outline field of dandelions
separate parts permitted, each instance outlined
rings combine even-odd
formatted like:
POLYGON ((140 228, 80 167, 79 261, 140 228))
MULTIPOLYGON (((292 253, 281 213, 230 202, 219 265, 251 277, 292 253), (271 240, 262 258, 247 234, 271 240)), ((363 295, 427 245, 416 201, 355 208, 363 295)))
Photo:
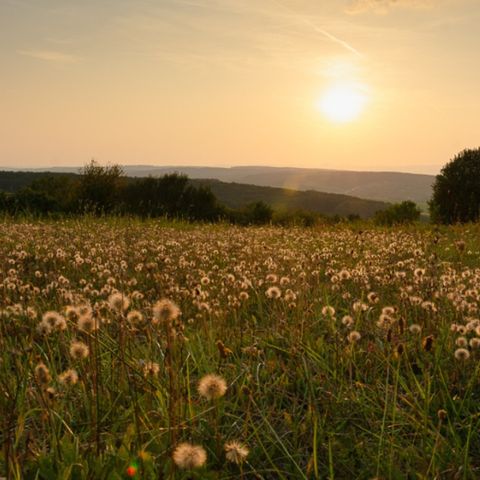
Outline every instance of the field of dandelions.
POLYGON ((60 221, 4 221, 0 228, 0 477, 24 479, 480 479, 480 226, 439 228, 425 226, 400 229, 380 229, 368 226, 301 229, 269 227, 200 226, 149 221, 83 219, 60 221))

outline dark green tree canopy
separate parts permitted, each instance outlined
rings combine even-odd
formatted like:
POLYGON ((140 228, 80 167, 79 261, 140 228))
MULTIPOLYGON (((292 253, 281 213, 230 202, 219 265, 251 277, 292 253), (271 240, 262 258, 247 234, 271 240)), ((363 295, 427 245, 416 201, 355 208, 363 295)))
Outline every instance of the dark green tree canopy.
POLYGON ((118 205, 120 199, 119 193, 125 184, 125 175, 121 165, 113 165, 103 166, 94 160, 91 161, 80 170, 81 175, 79 181, 77 199, 80 209, 86 212, 97 213, 105 213, 113 211, 118 205))
POLYGON ((467 149, 461 152, 445 165, 436 179, 433 189, 433 195, 429 204, 432 220, 436 222, 448 224, 459 222, 461 223, 477 221, 480 215, 480 148, 475 149, 467 149))
POLYGON ((403 202, 391 205, 388 209, 380 211, 375 214, 374 220, 376 224, 381 225, 389 226, 414 223, 420 219, 421 212, 413 201, 403 201, 403 202))

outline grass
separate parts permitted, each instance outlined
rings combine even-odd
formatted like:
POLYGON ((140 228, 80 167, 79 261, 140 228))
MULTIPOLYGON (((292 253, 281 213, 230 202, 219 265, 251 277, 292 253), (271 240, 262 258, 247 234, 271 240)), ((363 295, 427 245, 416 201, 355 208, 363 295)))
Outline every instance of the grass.
POLYGON ((15 479, 119 479, 123 478, 274 479, 431 479, 474 479, 480 477, 480 385, 480 325, 478 309, 480 291, 479 226, 379 229, 367 225, 308 229, 246 228, 88 218, 45 222, 26 219, 19 221, 5 219, 0 234, 0 475, 15 479), (208 456, 204 465, 184 470, 172 461, 172 453, 182 441, 201 446, 208 456), (213 372, 226 380, 226 394, 213 400, 202 397, 197 389, 199 379, 213 372), (224 445, 233 440, 245 445, 250 450, 244 462, 229 462, 224 445), (155 320, 155 304, 162 298, 177 304, 182 315, 155 320), (69 349, 75 339, 89 347, 85 359, 73 359, 69 349), (78 383, 62 384, 60 375, 71 368, 78 373, 78 383), (43 315, 54 310, 58 322, 47 329, 43 315), (271 287, 279 288, 281 297, 271 299, 271 287), (38 373, 43 363, 48 373, 46 380, 38 373), (457 360, 463 347, 469 359, 457 360), (85 323, 99 328, 79 330, 85 323), (361 334, 354 342, 351 331, 361 334))

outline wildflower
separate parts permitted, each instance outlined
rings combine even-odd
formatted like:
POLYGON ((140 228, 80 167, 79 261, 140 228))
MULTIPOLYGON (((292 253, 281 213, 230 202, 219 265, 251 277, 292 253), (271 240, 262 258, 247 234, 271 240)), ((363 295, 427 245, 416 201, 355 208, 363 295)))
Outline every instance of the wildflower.
POLYGON ((421 331, 421 326, 417 324, 414 324, 410 325, 409 329, 412 334, 419 334, 421 331))
POLYGON ((51 380, 51 377, 50 372, 47 366, 42 362, 35 367, 35 377, 38 383, 44 385, 48 384, 51 380))
POLYGON ((178 445, 175 449, 173 453, 173 459, 176 465, 181 469, 192 469, 201 467, 205 464, 207 457, 206 452, 204 448, 198 445, 194 445, 185 442, 178 445))
POLYGON ((379 302, 379 298, 377 294, 374 292, 370 292, 367 296, 369 303, 375 304, 379 302))
POLYGON ((287 289, 284 297, 287 302, 291 302, 290 303, 295 301, 297 297, 295 293, 290 289, 287 289))
POLYGON ((110 295, 108 299, 109 304, 112 309, 118 312, 124 311, 128 309, 130 302, 128 298, 126 296, 119 292, 115 292, 110 295))
POLYGON ((245 301, 248 300, 249 296, 249 294, 247 292, 243 291, 239 293, 239 298, 241 301, 245 301))
POLYGON ((137 310, 131 310, 127 315, 127 320, 133 325, 142 323, 143 319, 143 316, 141 312, 137 310))
POLYGON ((479 349, 480 347, 480 338, 475 337, 470 340, 469 344, 472 349, 479 349))
POLYGON ((154 305, 153 310, 153 314, 155 322, 171 322, 177 319, 181 313, 180 309, 175 303, 168 299, 161 299, 154 305))
POLYGON ((444 421, 447 417, 447 411, 443 409, 439 409, 437 413, 437 416, 440 421, 444 421))
POLYGON ((69 305, 69 306, 66 307, 65 312, 66 315, 69 320, 74 321, 78 320, 79 316, 77 308, 74 306, 69 305))
POLYGON ((54 311, 48 311, 43 314, 42 318, 42 322, 43 322, 49 325, 53 328, 55 327, 61 316, 58 312, 54 311))
POLYGON ((457 346, 463 348, 467 346, 468 344, 468 339, 462 336, 457 338, 455 343, 456 345, 457 346))
POLYGON ((143 373, 145 377, 151 376, 155 376, 159 373, 160 369, 160 367, 158 363, 149 361, 144 364, 143 369, 143 373))
POLYGON ((470 356, 470 353, 467 349, 463 348, 458 348, 455 352, 455 358, 460 361, 464 361, 468 360, 470 356))
POLYGON ((335 311, 334 307, 330 306, 324 306, 321 311, 322 315, 332 317, 336 316, 335 315, 335 311))
POLYGON ((226 347, 222 341, 221 340, 217 340, 216 345, 219 351, 220 357, 223 359, 227 358, 229 355, 233 354, 233 352, 230 348, 226 347))
POLYGON ((383 314, 382 313, 379 317, 378 321, 376 323, 377 326, 381 328, 386 328, 388 327, 395 322, 395 319, 393 317, 383 314))
POLYGON ((214 400, 219 398, 225 395, 227 389, 227 385, 225 380, 221 377, 217 375, 213 374, 208 374, 201 378, 198 385, 198 391, 200 395, 208 400, 214 400))
POLYGON ((237 441, 232 441, 225 444, 224 447, 226 459, 230 462, 238 464, 243 463, 246 459, 249 453, 249 449, 243 444, 237 441))
POLYGON ((57 393, 56 389, 52 387, 48 387, 45 391, 47 395, 49 400, 54 400, 56 396, 57 398, 57 393))
POLYGON ((266 276, 266 281, 270 283, 276 283, 278 279, 277 275, 271 273, 266 276))
POLYGON ((70 354, 74 359, 79 360, 86 358, 89 354, 89 349, 87 345, 82 342, 78 341, 74 341, 71 343, 70 350, 70 354))
POLYGON ((267 289, 265 293, 267 297, 267 298, 276 299, 280 298, 281 294, 281 290, 277 287, 276 286, 272 286, 267 289))
POLYGON ((368 310, 368 305, 360 301, 355 301, 352 306, 353 311, 357 313, 359 312, 363 312, 368 310))
POLYGON ((353 319, 350 315, 345 315, 342 319, 341 321, 343 325, 347 327, 351 327, 352 326, 354 322, 353 319))
POLYGON ((350 332, 347 338, 350 343, 355 343, 361 339, 361 335, 358 331, 354 330, 355 331, 350 332))
POLYGON ((390 316, 394 315, 395 311, 395 308, 391 306, 387 306, 382 308, 382 315, 390 316))
POLYGON ((89 333, 94 331, 97 330, 98 326, 98 322, 94 319, 92 315, 83 315, 78 318, 77 326, 78 330, 83 331, 89 333))
POLYGON ((422 268, 416 268, 414 271, 414 276, 418 278, 422 278, 425 274, 426 270, 422 268))
MULTIPOLYGON (((43 314, 41 323, 50 327, 50 331, 54 329, 59 330, 65 330, 67 325, 64 317, 55 311, 48 311, 43 314)), ((43 326, 44 330, 47 331, 49 327, 43 326)))
POLYGON ((41 335, 49 335, 52 331, 52 327, 47 323, 42 321, 42 322, 39 323, 36 330, 41 335))
POLYGON ((344 269, 340 271, 338 275, 341 280, 346 280, 350 279, 351 276, 349 271, 345 269, 344 269))
POLYGON ((69 369, 67 370, 61 374, 60 374, 58 378, 59 382, 65 385, 75 385, 78 381, 78 376, 77 372, 73 369, 69 369))

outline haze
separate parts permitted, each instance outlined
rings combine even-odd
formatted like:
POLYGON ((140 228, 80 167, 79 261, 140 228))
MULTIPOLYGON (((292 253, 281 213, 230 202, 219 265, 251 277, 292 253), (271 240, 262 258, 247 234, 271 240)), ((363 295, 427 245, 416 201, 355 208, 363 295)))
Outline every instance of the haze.
MULTIPOLYGON (((1 0, 0 5, 0 166, 25 167, 81 165, 93 157, 103 163, 219 166, 260 165, 367 170, 389 170, 434 173, 457 152, 467 147, 478 147, 480 99, 479 92, 480 2, 474 0, 207 0, 1 0), (348 90, 330 116, 317 107, 327 92, 343 91, 348 90), (360 106, 350 104, 357 88, 362 90, 360 106)), ((328 106, 338 97, 326 97, 328 106)))

